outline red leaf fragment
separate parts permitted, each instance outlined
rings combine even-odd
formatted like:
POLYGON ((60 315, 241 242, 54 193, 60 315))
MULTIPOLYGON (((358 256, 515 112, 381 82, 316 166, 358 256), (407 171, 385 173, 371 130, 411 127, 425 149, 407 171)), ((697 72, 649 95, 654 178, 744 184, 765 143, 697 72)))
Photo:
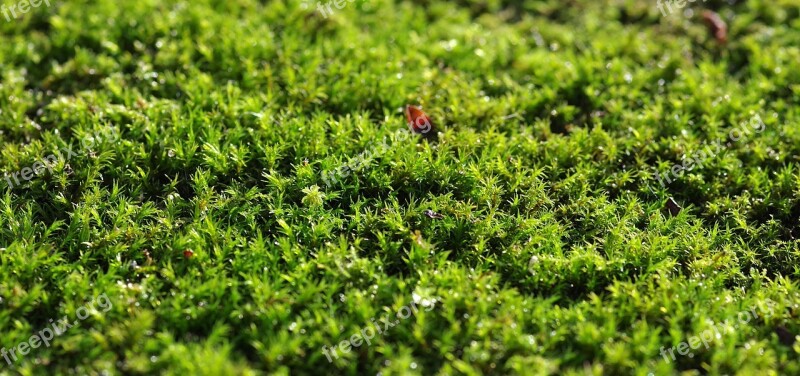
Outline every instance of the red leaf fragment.
POLYGON ((433 135, 433 130, 434 126, 430 119, 421 109, 417 107, 409 104, 406 108, 405 112, 408 124, 414 133, 418 134, 422 134, 428 136, 433 135))

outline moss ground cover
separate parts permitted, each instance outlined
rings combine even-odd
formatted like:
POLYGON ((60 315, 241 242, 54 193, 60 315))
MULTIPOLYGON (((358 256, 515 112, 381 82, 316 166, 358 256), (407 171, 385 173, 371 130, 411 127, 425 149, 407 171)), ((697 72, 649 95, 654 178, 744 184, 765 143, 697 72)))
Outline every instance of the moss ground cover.
POLYGON ((291 1, 68 1, 54 1, 0 21, 0 335, 2 374, 503 374, 800 374, 800 200, 800 2, 793 0, 709 1, 688 3, 671 13, 658 10, 656 1, 363 0, 326 3, 291 1), (406 104, 421 105, 435 124, 436 137, 402 136, 406 104), (699 18, 703 10, 715 10, 728 25, 727 43, 720 44, 699 18), (41 338, 64 318, 75 325, 43 343, 41 338), (733 140, 732 134, 753 124, 760 127, 733 140), (102 309, 89 303, 100 295, 109 300, 102 309))

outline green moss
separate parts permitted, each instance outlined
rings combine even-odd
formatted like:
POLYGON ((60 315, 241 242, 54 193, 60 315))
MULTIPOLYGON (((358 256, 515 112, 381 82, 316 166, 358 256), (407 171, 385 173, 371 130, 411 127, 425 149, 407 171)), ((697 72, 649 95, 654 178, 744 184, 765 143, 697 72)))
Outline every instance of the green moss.
POLYGON ((695 15, 662 15, 653 1, 377 1, 353 1, 326 17, 311 2, 211 1, 55 1, 8 22, 0 18, 0 171, 13 175, 65 147, 76 152, 18 184, 0 178, 0 338, 8 350, 50 325, 105 292, 114 308, 90 316, 46 346, 35 349, 9 367, 0 357, 0 373, 45 374, 453 374, 798 374, 799 241, 800 70, 800 8, 796 1, 697 2, 687 5, 695 15), (321 348, 335 346, 380 319, 423 301, 436 304, 430 311, 420 310, 381 335, 328 361, 321 348), (773 309, 721 336, 708 346, 669 361, 660 353, 746 311, 773 309), (440 133, 436 138, 407 137, 403 107, 421 104, 440 133), (716 10, 729 24, 729 44, 716 44, 697 15, 705 7, 716 10), (721 139, 723 147, 662 186, 656 178, 721 139), (727 145, 731 132, 759 114, 765 127, 727 145), (684 208, 673 217, 664 206, 671 196, 684 208), (111 130, 120 138, 80 142, 111 130))

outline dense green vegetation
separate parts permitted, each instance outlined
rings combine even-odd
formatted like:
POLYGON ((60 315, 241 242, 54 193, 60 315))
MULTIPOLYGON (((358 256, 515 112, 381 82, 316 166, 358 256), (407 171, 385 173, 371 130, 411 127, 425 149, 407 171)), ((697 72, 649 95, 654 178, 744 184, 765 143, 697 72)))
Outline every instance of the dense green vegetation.
POLYGON ((0 333, 2 347, 14 349, 65 316, 78 324, 9 365, 0 357, 1 374, 503 374, 800 374, 800 168, 800 32, 800 2, 795 0, 697 1, 672 14, 661 14, 654 1, 359 0, 322 15, 315 3, 255 1, 70 1, 52 0, 13 19, 0 18, 0 333), (436 138, 404 137, 406 104, 421 105, 436 124, 436 138), (338 345, 356 333, 404 310, 414 313, 348 353, 338 345), (697 15, 704 9, 714 9, 729 24, 728 44, 718 44, 697 15), (705 346, 671 360, 663 351, 719 326, 726 327, 705 346), (655 177, 691 159, 687 168, 662 186, 655 177), (322 179, 346 164, 358 166, 329 186, 322 179), (112 308, 84 308, 104 293, 112 308), (730 130, 763 125, 733 142, 730 130), (744 310, 758 315, 745 324, 737 321, 744 310), (330 364, 322 346, 338 349, 330 364))

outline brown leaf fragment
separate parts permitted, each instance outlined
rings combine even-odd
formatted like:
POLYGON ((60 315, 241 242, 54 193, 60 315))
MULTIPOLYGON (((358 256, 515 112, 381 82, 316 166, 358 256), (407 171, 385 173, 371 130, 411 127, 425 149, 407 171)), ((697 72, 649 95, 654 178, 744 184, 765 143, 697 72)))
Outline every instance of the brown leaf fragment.
POLYGON ((424 214, 430 218, 433 219, 443 219, 444 217, 442 214, 435 212, 429 209, 430 210, 425 210, 424 214))
POLYGON ((797 337, 788 330, 788 329, 783 326, 779 326, 775 328, 775 332, 779 339, 781 343, 787 346, 792 347, 797 337))
POLYGON ((666 203, 666 207, 668 210, 671 216, 677 216, 683 208, 671 197, 670 196, 666 203))
POLYGON ((710 32, 716 39, 719 43, 723 44, 727 42, 727 25, 717 13, 709 10, 703 11, 701 16, 708 27, 710 32))

